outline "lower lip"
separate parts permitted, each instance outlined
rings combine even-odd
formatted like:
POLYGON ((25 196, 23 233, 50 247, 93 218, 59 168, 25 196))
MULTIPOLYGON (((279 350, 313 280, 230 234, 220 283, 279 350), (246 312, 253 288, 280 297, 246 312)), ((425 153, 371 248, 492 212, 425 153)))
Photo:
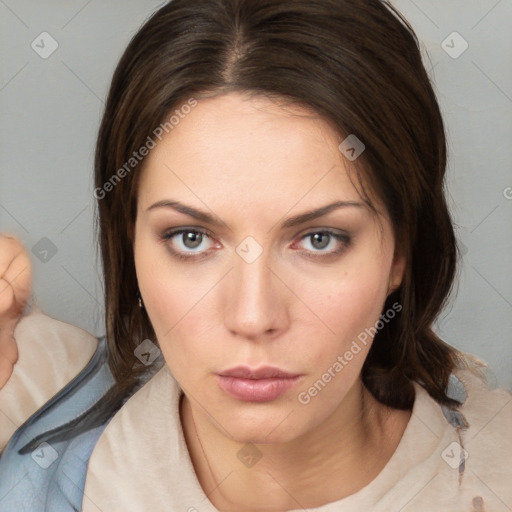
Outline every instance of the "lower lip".
POLYGON ((287 391, 297 384, 301 377, 257 379, 253 379, 239 378, 219 375, 219 385, 226 393, 237 399, 252 402, 266 402, 274 400, 281 396, 287 391))

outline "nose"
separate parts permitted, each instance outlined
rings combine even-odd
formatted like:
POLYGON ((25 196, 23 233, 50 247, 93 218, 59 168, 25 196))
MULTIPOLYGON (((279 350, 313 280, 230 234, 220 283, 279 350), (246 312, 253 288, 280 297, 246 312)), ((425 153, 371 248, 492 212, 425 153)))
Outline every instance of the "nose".
POLYGON ((227 293, 225 315, 225 326, 233 335, 254 341, 263 341, 275 337, 287 327, 288 321, 288 316, 282 284, 268 264, 266 257, 262 256, 252 263, 248 263, 235 254, 235 263, 229 278, 230 280, 227 293))

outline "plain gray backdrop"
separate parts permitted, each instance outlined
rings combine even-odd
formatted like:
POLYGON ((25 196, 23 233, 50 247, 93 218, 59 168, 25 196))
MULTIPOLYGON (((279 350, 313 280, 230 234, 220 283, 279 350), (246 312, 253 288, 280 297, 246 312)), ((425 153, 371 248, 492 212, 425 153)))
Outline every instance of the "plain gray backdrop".
MULTIPOLYGON (((22 239, 31 252, 34 274, 34 295, 40 307, 50 315, 86 329, 99 337, 103 332, 100 266, 94 244, 93 223, 94 204, 92 174, 95 139, 113 70, 127 43, 146 18, 164 2, 148 0, 42 0, 0 0, 0 232, 10 232, 22 239)), ((397 0, 393 2, 412 24, 421 41, 425 64, 434 82, 446 123, 449 147, 448 189, 451 208, 463 253, 456 294, 436 325, 440 334, 449 343, 488 362, 495 374, 494 384, 512 388, 512 0, 397 0)))

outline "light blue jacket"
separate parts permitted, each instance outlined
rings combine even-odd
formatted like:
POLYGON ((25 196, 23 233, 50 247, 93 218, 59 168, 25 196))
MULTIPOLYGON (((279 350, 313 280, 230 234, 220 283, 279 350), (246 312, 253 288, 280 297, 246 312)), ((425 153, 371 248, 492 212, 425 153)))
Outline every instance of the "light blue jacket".
POLYGON ((13 435, 0 458, 0 512, 72 512, 81 510, 82 500, 88 461, 96 442, 113 415, 98 420, 98 426, 75 437, 70 433, 68 440, 44 442, 41 436, 76 419, 95 405, 115 383, 107 362, 106 340, 103 336, 99 341, 96 351, 88 364, 76 377, 24 423, 13 435), (18 452, 25 447, 25 453, 18 452))

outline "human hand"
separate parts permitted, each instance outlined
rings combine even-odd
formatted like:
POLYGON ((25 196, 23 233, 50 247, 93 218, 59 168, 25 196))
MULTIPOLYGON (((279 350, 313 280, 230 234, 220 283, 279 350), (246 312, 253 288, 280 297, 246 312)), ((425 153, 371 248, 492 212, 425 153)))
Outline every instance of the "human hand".
POLYGON ((30 258, 23 244, 14 236, 6 234, 0 234, 0 389, 6 384, 10 377, 18 357, 18 350, 16 342, 13 336, 15 328, 23 313, 31 294, 31 265, 30 258))

